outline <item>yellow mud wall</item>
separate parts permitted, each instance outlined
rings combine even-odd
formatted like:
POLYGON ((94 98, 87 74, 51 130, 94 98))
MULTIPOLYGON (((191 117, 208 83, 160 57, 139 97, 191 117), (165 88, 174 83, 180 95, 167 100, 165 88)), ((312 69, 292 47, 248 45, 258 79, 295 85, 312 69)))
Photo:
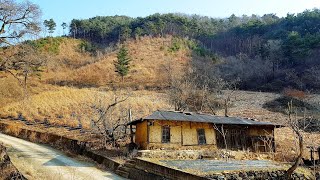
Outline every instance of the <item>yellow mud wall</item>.
POLYGON ((212 125, 208 123, 201 123, 187 122, 183 122, 183 127, 182 131, 183 137, 183 145, 190 146, 194 145, 198 145, 198 140, 197 129, 205 129, 205 133, 206 141, 208 145, 215 145, 216 143, 216 141, 215 130, 214 130, 212 125))
POLYGON ((215 131, 212 125, 208 123, 180 122, 182 121, 162 121, 158 120, 151 121, 149 120, 152 125, 148 125, 147 120, 137 125, 136 140, 137 144, 143 149, 158 149, 162 148, 169 149, 177 149, 185 147, 188 148, 201 148, 205 147, 216 148, 216 136, 215 131), (162 126, 170 126, 170 143, 162 143, 162 126), (199 146, 198 143, 198 138, 197 129, 205 129, 206 143, 208 144, 199 146))
POLYGON ((183 138, 183 145, 187 146, 194 145, 198 145, 197 130, 191 125, 194 123, 188 122, 183 122, 183 129, 182 127, 183 131, 182 130, 183 138))
POLYGON ((157 121, 153 121, 153 125, 151 126, 149 126, 149 142, 152 143, 161 143, 162 141, 162 126, 170 126, 170 135, 171 135, 170 139, 170 143, 181 144, 181 122, 173 122, 157 121))
POLYGON ((216 145, 216 137, 215 130, 212 128, 208 129, 205 129, 206 143, 209 145, 216 145))
POLYGON ((145 149, 146 149, 147 145, 147 121, 143 121, 143 122, 137 124, 136 128, 135 139, 135 143, 139 145, 137 146, 140 146, 140 148, 145 149))

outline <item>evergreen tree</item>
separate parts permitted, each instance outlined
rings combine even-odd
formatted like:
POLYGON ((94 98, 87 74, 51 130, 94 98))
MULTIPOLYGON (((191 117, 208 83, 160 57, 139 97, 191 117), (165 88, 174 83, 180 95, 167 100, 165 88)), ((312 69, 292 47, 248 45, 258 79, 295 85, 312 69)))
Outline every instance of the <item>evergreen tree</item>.
POLYGON ((55 31, 56 25, 55 21, 52 19, 48 20, 44 20, 44 24, 50 34, 53 35, 51 34, 55 31))
POLYGON ((123 82, 125 76, 129 73, 130 65, 131 58, 129 56, 128 51, 124 46, 120 48, 120 50, 117 55, 117 61, 114 62, 115 68, 116 68, 116 72, 121 76, 123 82))
POLYGON ((63 34, 65 37, 65 30, 67 27, 68 26, 67 23, 63 22, 61 25, 63 29, 63 34))

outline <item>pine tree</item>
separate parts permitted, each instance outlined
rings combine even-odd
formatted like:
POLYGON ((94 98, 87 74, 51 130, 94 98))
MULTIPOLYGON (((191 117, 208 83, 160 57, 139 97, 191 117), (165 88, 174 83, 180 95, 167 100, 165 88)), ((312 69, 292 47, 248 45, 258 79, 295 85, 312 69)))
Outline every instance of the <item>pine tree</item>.
POLYGON ((51 34, 55 31, 56 25, 55 21, 52 19, 48 20, 44 20, 44 24, 50 34, 53 35, 51 34))
POLYGON ((114 64, 116 69, 115 73, 116 71, 121 77, 123 82, 125 76, 129 73, 130 66, 130 62, 131 60, 128 53, 128 51, 124 46, 120 48, 120 50, 117 55, 117 61, 114 62, 114 64))

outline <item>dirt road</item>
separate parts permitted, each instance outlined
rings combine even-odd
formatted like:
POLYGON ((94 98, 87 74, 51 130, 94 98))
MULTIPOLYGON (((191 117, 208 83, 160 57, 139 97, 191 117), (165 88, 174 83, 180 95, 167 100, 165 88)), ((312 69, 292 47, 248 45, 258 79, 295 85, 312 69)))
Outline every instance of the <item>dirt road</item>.
POLYGON ((61 152, 47 146, 33 143, 6 135, 0 133, 0 142, 4 143, 8 148, 8 153, 14 165, 29 179, 52 179, 56 180, 59 179, 78 180, 83 179, 87 180, 96 179, 102 180, 103 179, 124 179, 110 172, 100 170, 95 167, 94 164, 82 161, 76 160, 67 156, 61 152))

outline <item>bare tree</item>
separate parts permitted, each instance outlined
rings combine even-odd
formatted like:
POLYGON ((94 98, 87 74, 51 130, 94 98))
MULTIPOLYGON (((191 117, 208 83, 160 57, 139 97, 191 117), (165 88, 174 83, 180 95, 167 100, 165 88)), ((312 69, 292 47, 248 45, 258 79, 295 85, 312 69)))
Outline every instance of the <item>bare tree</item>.
POLYGON ((229 107, 231 104, 231 97, 235 94, 233 93, 237 90, 237 86, 241 79, 237 78, 232 81, 226 81, 220 80, 221 82, 221 88, 225 90, 224 95, 224 113, 225 117, 228 117, 228 113, 229 107))
POLYGON ((92 127, 97 129, 102 136, 103 138, 103 143, 105 148, 108 148, 109 145, 112 145, 112 147, 116 147, 117 145, 117 140, 125 138, 127 135, 126 131, 127 127, 127 123, 129 122, 128 110, 124 109, 120 111, 120 114, 116 115, 115 110, 116 106, 119 106, 121 103, 126 101, 130 96, 131 95, 128 95, 124 97, 120 97, 116 95, 112 103, 110 104, 106 104, 103 99, 98 99, 95 103, 91 105, 91 107, 94 111, 95 115, 92 117, 96 117, 91 119, 92 127))
POLYGON ((266 152, 268 152, 271 156, 272 154, 272 157, 273 161, 275 156, 274 151, 274 135, 273 137, 274 132, 273 130, 270 134, 268 131, 264 130, 265 134, 264 136, 260 136, 259 139, 265 144, 267 149, 266 148, 266 152))
POLYGON ((229 158, 228 146, 227 145, 227 140, 226 138, 228 131, 224 129, 224 125, 223 124, 219 127, 215 124, 213 124, 213 128, 222 136, 224 143, 226 151, 227 151, 226 154, 223 154, 223 158, 227 158, 226 159, 227 162, 229 158))
MULTIPOLYGON (((40 30, 40 23, 39 23, 41 12, 38 6, 28 1, 18 2, 13 1, 15 0, 0 0, 0 46, 4 45, 11 46, 14 40, 20 40, 27 35, 33 34, 37 34, 40 30)), ((30 75, 38 73, 40 71, 40 67, 42 63, 39 62, 39 58, 31 57, 33 49, 26 45, 22 45, 19 47, 13 47, 13 53, 7 55, 5 51, 0 51, 0 72, 2 71, 10 74, 18 80, 19 84, 23 87, 25 92, 25 97, 27 94, 27 81, 30 75)))
POLYGON ((29 45, 20 45, 18 46, 12 47, 9 52, 4 51, 0 52, 1 57, 5 57, 5 60, 1 61, 0 62, 0 72, 2 71, 8 73, 14 77, 19 83, 20 86, 24 89, 25 97, 27 96, 27 87, 28 79, 33 75, 40 77, 40 73, 42 72, 41 67, 45 62, 44 58, 29 45))
POLYGON ((294 110, 293 106, 292 101, 288 103, 288 111, 287 109, 288 117, 288 125, 293 131, 296 135, 298 139, 299 145, 299 151, 300 151, 294 163, 286 172, 286 178, 289 179, 300 163, 303 155, 304 149, 304 144, 303 135, 302 135, 297 116, 297 112, 294 110))
POLYGON ((179 76, 169 68, 167 70, 169 77, 169 82, 170 88, 168 92, 169 96, 169 101, 174 107, 176 111, 182 111, 186 110, 198 112, 209 112, 215 114, 216 109, 220 108, 220 104, 217 98, 216 89, 210 88, 211 79, 206 76, 205 73, 201 74, 197 73, 193 68, 186 69, 184 74, 179 76))
POLYGON ((37 34, 40 30, 40 23, 39 23, 41 12, 38 6, 28 1, 18 2, 13 1, 15 0, 0 0, 0 45, 4 44, 11 45, 11 40, 16 40, 21 38, 28 34, 37 34))

